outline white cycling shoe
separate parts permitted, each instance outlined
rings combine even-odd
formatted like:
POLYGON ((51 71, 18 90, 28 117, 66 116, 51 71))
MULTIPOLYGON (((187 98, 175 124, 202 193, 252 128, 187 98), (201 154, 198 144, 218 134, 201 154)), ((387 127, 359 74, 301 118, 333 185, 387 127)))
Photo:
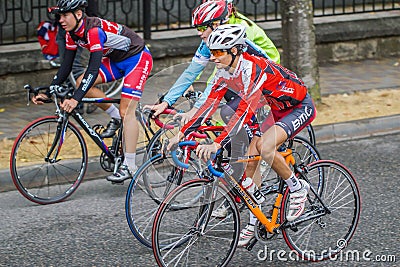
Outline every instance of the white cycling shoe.
POLYGON ((307 197, 310 186, 306 181, 302 180, 299 181, 302 185, 302 186, 299 190, 290 193, 289 206, 289 210, 286 218, 289 222, 293 221, 302 215, 304 211, 305 207, 305 202, 307 201, 307 197))

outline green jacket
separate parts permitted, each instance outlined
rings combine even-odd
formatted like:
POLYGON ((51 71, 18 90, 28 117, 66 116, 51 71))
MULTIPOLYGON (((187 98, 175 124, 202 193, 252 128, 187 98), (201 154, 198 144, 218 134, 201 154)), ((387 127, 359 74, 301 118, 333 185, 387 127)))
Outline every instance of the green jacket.
POLYGON ((263 29, 262 29, 249 19, 240 13, 236 12, 237 17, 233 14, 229 17, 228 24, 240 24, 246 27, 246 32, 247 38, 264 50, 273 62, 280 63, 280 55, 277 49, 274 44, 267 36, 263 29))

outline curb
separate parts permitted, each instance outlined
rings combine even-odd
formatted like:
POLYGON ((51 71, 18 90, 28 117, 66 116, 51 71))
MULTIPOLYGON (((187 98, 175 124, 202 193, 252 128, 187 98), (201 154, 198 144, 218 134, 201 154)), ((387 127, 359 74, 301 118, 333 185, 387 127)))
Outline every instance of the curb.
MULTIPOLYGON (((382 117, 365 119, 346 122, 314 126, 316 136, 317 144, 324 144, 365 138, 391 134, 400 133, 400 114, 396 115, 382 117)), ((101 167, 97 157, 92 159, 89 159, 87 171, 84 180, 95 179, 99 177, 104 177, 108 174, 100 168, 101 167)), ((0 192, 11 191, 16 189, 12 181, 9 169, 0 170, 0 192)))
POLYGON ((400 114, 396 115, 381 117, 373 118, 330 124, 315 126, 314 128, 316 136, 317 144, 326 143, 338 142, 345 141, 384 135, 391 134, 400 133, 400 114))

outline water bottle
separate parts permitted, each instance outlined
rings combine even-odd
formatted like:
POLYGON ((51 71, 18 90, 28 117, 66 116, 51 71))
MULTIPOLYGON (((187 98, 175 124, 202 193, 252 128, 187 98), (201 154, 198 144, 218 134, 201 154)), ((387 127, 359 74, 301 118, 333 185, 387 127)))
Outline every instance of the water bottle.
POLYGON ((260 204, 265 201, 265 197, 264 196, 258 188, 256 184, 253 182, 252 178, 248 177, 242 181, 242 186, 253 198, 257 203, 258 204, 260 204))

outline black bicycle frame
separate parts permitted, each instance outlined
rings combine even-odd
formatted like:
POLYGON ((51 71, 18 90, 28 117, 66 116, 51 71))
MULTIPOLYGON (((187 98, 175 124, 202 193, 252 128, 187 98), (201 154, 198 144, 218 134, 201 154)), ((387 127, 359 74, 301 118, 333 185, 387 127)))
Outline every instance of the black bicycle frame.
POLYGON ((83 129, 96 144, 108 157, 114 159, 115 155, 109 150, 107 146, 99 135, 86 121, 79 112, 75 111, 71 114, 71 115, 83 129))

